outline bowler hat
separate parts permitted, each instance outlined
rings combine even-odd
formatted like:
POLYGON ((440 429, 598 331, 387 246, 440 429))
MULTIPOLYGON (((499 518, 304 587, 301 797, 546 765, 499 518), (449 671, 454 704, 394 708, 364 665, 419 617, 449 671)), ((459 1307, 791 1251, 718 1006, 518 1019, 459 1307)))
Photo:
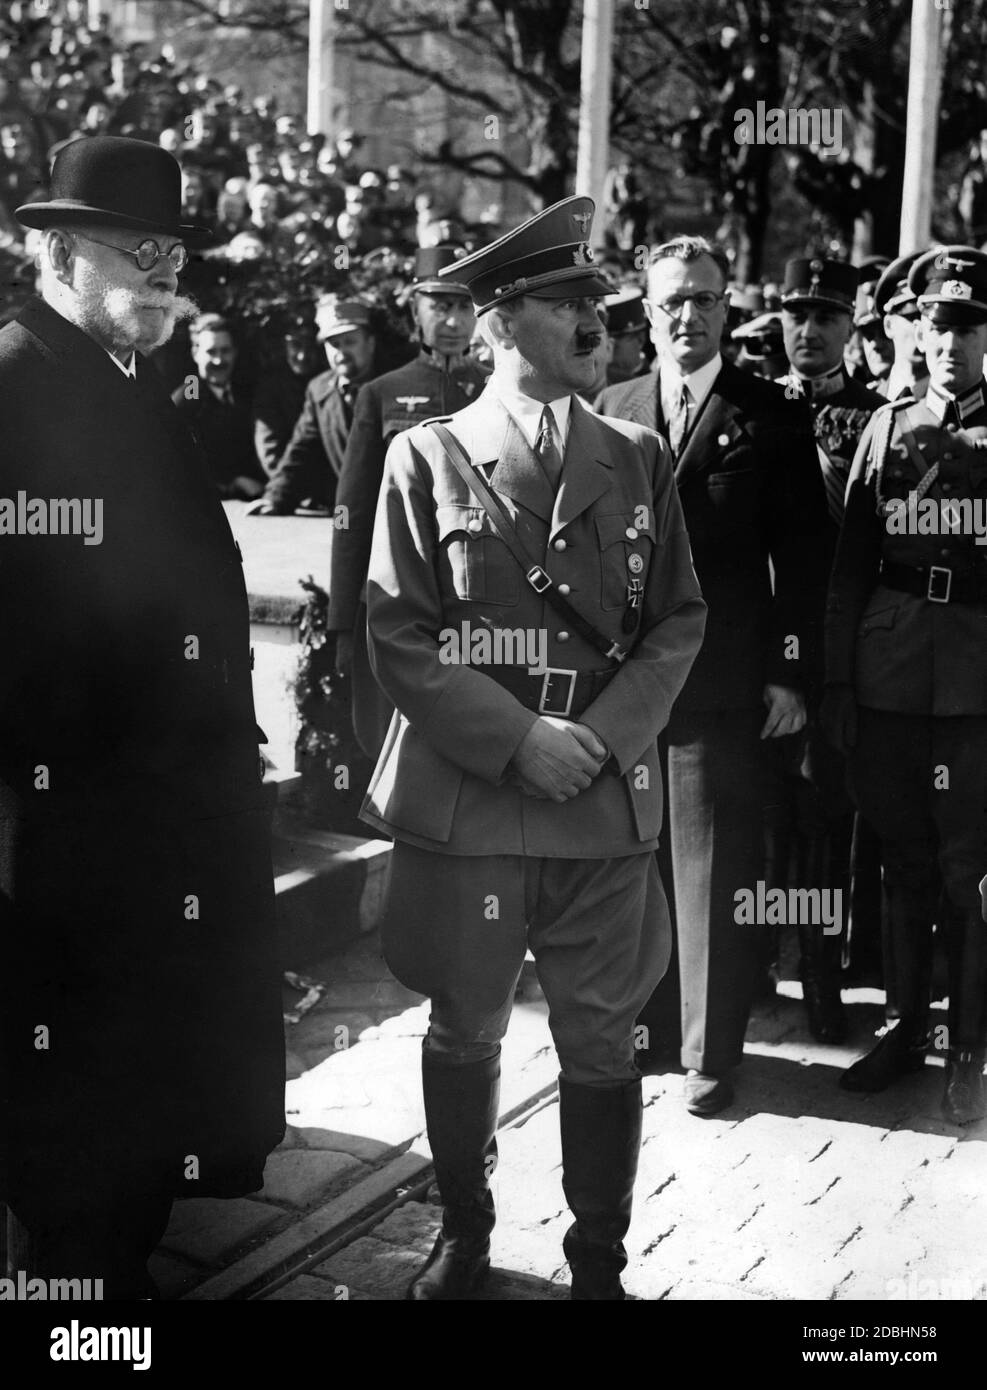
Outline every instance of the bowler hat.
POLYGON ((204 226, 181 223, 181 167, 170 153, 150 142, 118 136, 92 136, 73 141, 59 150, 51 169, 49 200, 27 203, 17 208, 15 215, 23 225, 34 228, 84 222, 176 236, 193 248, 210 244, 214 238, 204 226))

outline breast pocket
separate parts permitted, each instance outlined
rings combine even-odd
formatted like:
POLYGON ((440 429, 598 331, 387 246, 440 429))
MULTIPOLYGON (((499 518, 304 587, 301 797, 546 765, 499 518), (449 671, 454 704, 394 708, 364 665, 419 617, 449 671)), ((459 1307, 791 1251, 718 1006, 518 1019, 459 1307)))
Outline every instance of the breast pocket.
POLYGON ((650 509, 646 526, 639 525, 641 508, 635 508, 616 514, 598 516, 595 520, 600 553, 601 573, 601 606, 603 610, 615 610, 627 606, 630 585, 636 580, 644 587, 650 568, 654 545, 654 532, 650 509))
POLYGON ((462 504, 447 504, 436 507, 439 546, 447 581, 458 599, 507 606, 517 605, 519 599, 520 569, 507 547, 496 533, 488 515, 481 507, 462 504))

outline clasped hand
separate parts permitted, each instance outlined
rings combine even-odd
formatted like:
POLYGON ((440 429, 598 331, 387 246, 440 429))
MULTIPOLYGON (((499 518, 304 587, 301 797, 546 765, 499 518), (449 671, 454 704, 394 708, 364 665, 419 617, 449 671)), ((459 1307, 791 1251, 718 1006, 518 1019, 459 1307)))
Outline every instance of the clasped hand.
POLYGON ((607 748, 595 733, 586 725, 553 716, 541 716, 528 732, 516 751, 509 766, 508 780, 529 795, 562 803, 589 787, 609 756, 607 748))

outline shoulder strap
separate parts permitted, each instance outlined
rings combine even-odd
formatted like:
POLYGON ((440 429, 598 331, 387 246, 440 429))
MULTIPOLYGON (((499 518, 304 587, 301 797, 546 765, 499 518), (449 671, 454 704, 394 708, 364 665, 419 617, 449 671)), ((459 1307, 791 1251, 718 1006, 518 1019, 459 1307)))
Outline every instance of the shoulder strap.
POLYGON ((524 548, 505 511, 480 474, 473 466, 461 444, 445 426, 436 420, 427 423, 438 438, 453 466, 487 513, 494 530, 525 574, 525 578, 534 591, 540 595, 587 641, 609 659, 623 662, 629 651, 594 627, 555 587, 551 578, 540 564, 533 561, 524 548))

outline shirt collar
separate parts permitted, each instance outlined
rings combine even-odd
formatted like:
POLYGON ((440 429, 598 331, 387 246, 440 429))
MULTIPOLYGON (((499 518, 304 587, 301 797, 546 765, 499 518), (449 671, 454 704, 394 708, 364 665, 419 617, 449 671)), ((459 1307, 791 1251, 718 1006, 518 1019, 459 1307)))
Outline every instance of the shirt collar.
POLYGON ((127 377, 132 380, 136 380, 136 362, 135 353, 131 352, 128 362, 124 363, 111 352, 105 349, 107 355, 117 368, 127 377))
POLYGON ((722 367, 722 355, 718 352, 709 362, 687 374, 681 373, 674 359, 663 359, 660 372, 662 387, 663 406, 667 417, 669 411, 677 402, 678 394, 683 384, 688 387, 694 408, 698 409, 705 401, 722 367))
MULTIPOLYGON (((541 416, 546 404, 522 393, 510 383, 506 383, 494 373, 488 381, 488 388, 492 390, 517 423, 529 445, 534 448, 540 432, 541 416)), ((571 412, 571 396, 566 395, 548 403, 553 415, 560 439, 565 445, 571 412)))
POLYGON ((845 365, 841 362, 825 373, 812 377, 806 377, 793 367, 791 373, 792 379, 801 385, 809 400, 822 400, 837 394, 846 385, 845 365))
POLYGON ((950 406, 953 406, 961 424, 969 417, 984 406, 984 382, 978 382, 960 397, 956 397, 930 383, 925 398, 925 404, 940 423, 944 421, 950 406))

